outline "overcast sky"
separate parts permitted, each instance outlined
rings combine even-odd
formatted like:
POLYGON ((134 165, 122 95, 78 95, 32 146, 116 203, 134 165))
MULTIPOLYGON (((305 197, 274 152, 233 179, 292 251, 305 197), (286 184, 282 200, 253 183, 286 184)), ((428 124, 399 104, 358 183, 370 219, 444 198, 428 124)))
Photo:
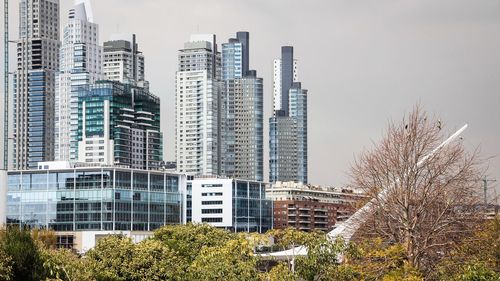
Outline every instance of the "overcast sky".
MULTIPOLYGON (((152 91, 161 98, 166 160, 174 160, 174 133, 175 75, 178 51, 193 33, 215 33, 220 44, 239 31, 250 31, 250 67, 257 70, 265 84, 265 126, 266 162, 268 150, 268 120, 272 106, 272 59, 280 56, 280 45, 291 45, 295 47, 295 56, 299 61, 299 79, 309 91, 309 178, 311 183, 341 185, 348 182, 346 174, 354 157, 381 137, 389 119, 400 119, 418 101, 430 112, 439 116, 447 124, 450 131, 467 123, 471 125, 464 135, 468 147, 481 146, 484 157, 497 156, 489 162, 491 176, 500 180, 500 0, 450 0, 446 1, 426 0, 411 1, 391 0, 368 1, 232 0, 167 0, 93 0, 94 19, 100 26, 100 42, 105 41, 114 33, 136 33, 139 46, 146 58, 146 77, 150 82, 152 91)), ((17 1, 11 0, 11 30, 13 39, 17 39, 17 1)), ((67 22, 67 10, 72 6, 73 0, 61 0, 61 25, 67 22)))

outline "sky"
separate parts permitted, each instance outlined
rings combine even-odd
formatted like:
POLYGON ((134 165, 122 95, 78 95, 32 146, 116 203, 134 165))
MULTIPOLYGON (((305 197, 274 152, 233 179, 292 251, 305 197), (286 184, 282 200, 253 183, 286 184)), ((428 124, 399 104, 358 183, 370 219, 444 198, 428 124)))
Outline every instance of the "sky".
MULTIPOLYGON (((308 91, 309 137, 309 178, 311 183, 341 186, 349 182, 348 173, 350 165, 358 154, 381 138, 389 120, 399 120, 418 102, 432 115, 438 116, 446 125, 450 133, 465 123, 471 125, 464 135, 465 145, 471 149, 479 146, 489 168, 490 178, 500 179, 500 0, 427 0, 411 1, 389 0, 368 1, 304 0, 102 0, 92 1, 94 20, 100 27, 100 42, 107 41, 113 33, 135 33, 146 60, 146 78, 153 93, 161 97, 165 160, 174 160, 175 84, 175 73, 177 66, 177 52, 192 33, 215 33, 219 44, 225 42, 238 31, 250 31, 250 66, 264 79, 265 113, 265 171, 267 180, 268 125, 267 118, 272 114, 272 60, 280 56, 280 46, 294 45, 294 55, 299 61, 299 80, 308 91)), ((11 39, 17 39, 17 1, 11 0, 11 39)), ((73 0, 61 0, 61 30, 67 19, 67 11, 73 4, 73 0)))

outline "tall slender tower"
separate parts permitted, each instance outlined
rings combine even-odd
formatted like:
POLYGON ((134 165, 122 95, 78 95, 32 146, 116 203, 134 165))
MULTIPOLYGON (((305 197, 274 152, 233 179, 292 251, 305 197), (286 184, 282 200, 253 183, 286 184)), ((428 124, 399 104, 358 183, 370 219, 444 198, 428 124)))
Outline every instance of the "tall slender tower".
POLYGON ((307 90, 303 89, 300 82, 297 82, 297 62, 293 57, 293 47, 287 46, 283 46, 281 54, 281 59, 275 59, 274 64, 274 108, 273 117, 269 118, 270 130, 270 139, 269 162, 270 171, 269 178, 269 182, 284 181, 291 181, 307 183, 308 179, 308 160, 307 137, 307 90))
POLYGON ((13 168, 18 169, 25 169, 36 168, 38 162, 54 160, 54 144, 55 78, 59 62, 59 0, 20 0, 19 39, 17 43, 17 68, 14 81, 14 157, 13 168))
POLYGON ((220 54, 217 50, 216 38, 214 34, 191 35, 190 41, 184 44, 184 48, 179 51, 178 58, 178 70, 176 74, 176 154, 177 170, 181 172, 200 175, 221 175, 221 161, 220 157, 221 145, 221 128, 220 91, 221 63, 220 54))
POLYGON ((249 70, 249 32, 237 32, 237 38, 232 38, 226 43, 222 44, 222 59, 223 87, 222 110, 223 142, 222 155, 223 171, 225 175, 232 177, 251 180, 263 181, 263 79, 258 77, 255 70, 249 70))
POLYGON ((75 7, 69 10, 68 22, 64 28, 62 44, 60 51, 60 69, 57 75, 55 107, 55 159, 67 161, 70 160, 77 160, 78 156, 77 150, 78 142, 77 136, 78 124, 78 89, 87 84, 94 83, 104 77, 102 71, 102 48, 99 44, 99 32, 98 25, 94 23, 91 9, 90 0, 75 0, 75 7))

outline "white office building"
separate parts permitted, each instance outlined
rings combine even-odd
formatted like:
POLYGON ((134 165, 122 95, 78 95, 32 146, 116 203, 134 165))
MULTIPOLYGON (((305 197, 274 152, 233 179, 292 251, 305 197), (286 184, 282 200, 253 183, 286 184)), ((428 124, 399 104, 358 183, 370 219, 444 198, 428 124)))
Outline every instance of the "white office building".
POLYGON ((225 178, 207 177, 209 178, 200 178, 188 179, 187 185, 185 217, 187 222, 200 223, 207 223, 213 226, 236 232, 258 232, 262 233, 272 228, 272 201, 266 198, 266 184, 262 182, 225 178))
POLYGON ((214 34, 192 35, 189 42, 184 43, 184 48, 179 51, 178 58, 178 70, 176 74, 176 156, 177 168, 179 172, 197 175, 216 175, 221 174, 221 163, 220 154, 221 148, 220 103, 220 71, 221 65, 220 54, 217 50, 216 38, 214 34))
POLYGON ((97 24, 93 22, 90 0, 76 0, 73 8, 69 10, 68 22, 64 28, 63 33, 63 39, 60 51, 60 69, 57 75, 56 82, 55 115, 55 159, 65 161, 71 160, 75 161, 78 157, 77 148, 78 112, 78 88, 88 84, 94 83, 98 80, 103 79, 102 66, 102 48, 99 44, 99 29, 97 24))

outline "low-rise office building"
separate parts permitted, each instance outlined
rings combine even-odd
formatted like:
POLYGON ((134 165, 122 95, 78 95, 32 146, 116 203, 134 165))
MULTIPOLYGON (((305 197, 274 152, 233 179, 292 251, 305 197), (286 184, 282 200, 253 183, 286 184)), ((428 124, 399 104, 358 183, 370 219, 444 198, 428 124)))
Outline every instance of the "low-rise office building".
POLYGON ((359 200, 363 198, 363 195, 347 189, 339 189, 314 185, 291 182, 275 182, 266 192, 267 198, 273 200, 273 210, 274 228, 280 229, 290 227, 306 231, 321 230, 326 232, 332 230, 336 222, 346 220, 355 210, 355 203, 359 200))
POLYGON ((227 178, 208 177, 210 178, 189 178, 187 185, 186 204, 186 216, 187 222, 200 223, 207 223, 217 227, 236 232, 257 232, 262 233, 272 228, 272 201, 266 198, 266 184, 262 182, 227 178))
POLYGON ((186 185, 186 176, 157 170, 140 170, 117 167, 68 167, 58 163, 59 168, 52 168, 46 163, 39 166, 40 170, 8 171, 8 180, 6 220, 7 225, 26 225, 33 228, 46 228, 56 231, 59 246, 85 251, 93 247, 99 238, 111 234, 124 234, 138 241, 150 235, 152 231, 164 225, 181 223, 186 220, 183 217, 182 195, 186 185))

